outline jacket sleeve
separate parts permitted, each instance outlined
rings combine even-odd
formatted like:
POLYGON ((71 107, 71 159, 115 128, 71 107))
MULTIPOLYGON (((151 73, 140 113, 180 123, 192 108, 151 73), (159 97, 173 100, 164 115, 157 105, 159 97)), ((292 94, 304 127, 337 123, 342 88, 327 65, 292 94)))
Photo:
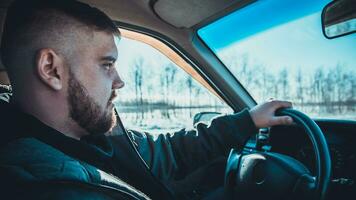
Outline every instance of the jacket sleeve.
POLYGON ((172 134, 168 134, 152 135, 148 133, 142 133, 135 131, 128 131, 129 135, 133 141, 138 151, 149 167, 155 176, 162 180, 179 179, 184 177, 195 170, 213 160, 223 156, 227 156, 231 148, 238 148, 242 147, 248 138, 253 134, 257 133, 257 129, 247 109, 239 113, 220 116, 212 120, 209 126, 200 122, 194 130, 181 130, 172 134))

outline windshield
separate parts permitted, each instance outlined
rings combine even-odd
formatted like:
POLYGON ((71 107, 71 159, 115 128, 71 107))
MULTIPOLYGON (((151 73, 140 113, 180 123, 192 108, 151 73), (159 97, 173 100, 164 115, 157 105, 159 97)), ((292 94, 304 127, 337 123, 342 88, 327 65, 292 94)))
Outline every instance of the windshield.
POLYGON ((236 77, 258 103, 265 101, 271 97, 292 101, 295 108, 300 110, 315 118, 337 118, 356 119, 356 33, 346 36, 330 40, 323 36, 321 25, 321 16, 322 8, 330 1, 322 0, 301 0, 297 1, 291 0, 267 0, 265 1, 258 1, 232 13, 198 30, 199 36, 236 77))

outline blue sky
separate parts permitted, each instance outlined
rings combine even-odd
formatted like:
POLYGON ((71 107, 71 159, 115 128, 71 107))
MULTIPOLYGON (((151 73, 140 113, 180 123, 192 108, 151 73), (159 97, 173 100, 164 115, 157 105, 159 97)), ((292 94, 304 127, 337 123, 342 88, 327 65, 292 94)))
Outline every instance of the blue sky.
POLYGON ((291 0, 260 0, 246 7, 236 11, 225 17, 207 26, 200 29, 198 33, 203 39, 205 41, 213 45, 215 50, 219 50, 234 42, 236 42, 250 36, 282 24, 287 23, 296 19, 322 10, 323 6, 330 0, 297 0, 299 1, 291 0), (225 35, 222 39, 221 35, 225 35))
POLYGON ((323 36, 321 26, 321 9, 330 1, 326 0, 273 0, 264 0, 252 4, 247 7, 237 11, 199 30, 198 33, 213 51, 219 55, 230 53, 236 55, 236 59, 243 55, 249 55, 252 64, 261 64, 269 66, 273 66, 272 69, 277 70, 282 67, 307 67, 308 69, 320 67, 334 66, 339 63, 350 69, 355 68, 356 58, 356 34, 350 35, 345 37, 329 40, 323 36))
POLYGON ((343 67, 351 69, 356 67, 356 35, 351 35, 331 40, 325 39, 319 29, 321 25, 316 22, 321 13, 315 13, 299 19, 268 30, 262 33, 252 36, 221 49, 218 50, 218 54, 230 53, 236 55, 236 60, 241 55, 249 55, 251 62, 250 64, 263 64, 272 67, 271 69, 278 69, 282 67, 298 68, 299 67, 313 69, 320 67, 333 67, 337 64, 341 64, 343 67))

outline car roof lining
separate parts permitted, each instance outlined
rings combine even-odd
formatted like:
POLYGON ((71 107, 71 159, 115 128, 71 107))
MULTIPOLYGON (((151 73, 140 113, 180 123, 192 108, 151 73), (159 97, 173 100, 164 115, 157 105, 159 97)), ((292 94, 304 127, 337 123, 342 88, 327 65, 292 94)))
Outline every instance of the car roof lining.
MULTIPOLYGON (((186 39, 188 34, 193 35, 196 27, 210 22, 232 10, 242 6, 245 2, 249 2, 252 0, 181 0, 177 1, 173 0, 79 0, 81 1, 97 7, 107 13, 113 20, 146 28, 156 31, 175 39, 175 41, 183 46, 189 43, 186 39)), ((6 11, 6 10, 12 0, 2 0, 0 3, 0 16, 1 34, 6 11)), ((4 68, 0 60, 0 70, 4 68)))

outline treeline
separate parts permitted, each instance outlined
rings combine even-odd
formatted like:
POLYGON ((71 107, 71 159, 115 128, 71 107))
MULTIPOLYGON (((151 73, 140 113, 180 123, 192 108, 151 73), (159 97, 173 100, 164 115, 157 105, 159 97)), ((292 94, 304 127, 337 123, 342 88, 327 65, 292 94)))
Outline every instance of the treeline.
POLYGON ((303 110, 311 110, 316 113, 337 113, 341 114, 345 112, 356 112, 356 73, 355 68, 346 67, 339 64, 332 67, 325 67, 321 66, 314 69, 310 69, 302 66, 295 68, 286 66, 277 71, 273 70, 267 66, 261 65, 249 65, 246 57, 242 57, 244 58, 238 62, 231 61, 230 65, 232 65, 233 73, 237 75, 237 78, 257 100, 264 100, 272 97, 292 101, 299 108, 303 110))
POLYGON ((223 106, 222 101, 210 93, 189 75, 173 63, 166 63, 156 66, 151 66, 149 62, 146 63, 144 57, 138 57, 131 62, 130 66, 127 66, 129 70, 125 77, 126 87, 124 92, 126 97, 119 103, 124 106, 150 107, 159 106, 164 109, 175 108, 193 108, 200 107, 223 106))
MULTIPOLYGON (((319 67, 313 70, 306 69, 302 66, 296 69, 286 66, 277 71, 272 71, 268 66, 258 65, 251 66, 245 58, 236 62, 236 58, 232 58, 228 64, 232 66, 232 71, 243 85, 251 94, 258 101, 266 100, 271 97, 292 101, 299 109, 311 111, 315 113, 333 113, 356 112, 356 77, 355 70, 348 70, 340 64, 333 67, 319 67)), ((180 68, 171 63, 165 64, 158 66, 150 66, 150 63, 146 63, 144 57, 137 57, 131 64, 129 72, 126 76, 126 85, 127 89, 125 93, 132 93, 126 99, 123 106, 159 106, 164 109, 183 107, 187 108, 194 107, 214 106, 219 107, 224 104, 219 99, 210 93, 180 68)))

